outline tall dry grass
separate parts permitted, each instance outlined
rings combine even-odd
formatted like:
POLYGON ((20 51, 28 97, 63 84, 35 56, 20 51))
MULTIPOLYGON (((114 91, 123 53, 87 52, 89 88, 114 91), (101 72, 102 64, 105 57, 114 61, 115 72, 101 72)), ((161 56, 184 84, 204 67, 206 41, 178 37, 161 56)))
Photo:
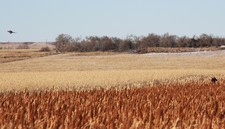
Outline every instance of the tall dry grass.
POLYGON ((211 76, 215 76, 219 78, 224 78, 225 70, 190 69, 158 69, 154 70, 102 70, 94 71, 96 70, 90 71, 69 71, 61 72, 57 71, 53 72, 14 72, 0 73, 0 91, 8 91, 15 90, 19 91, 26 89, 31 90, 46 89, 50 89, 54 87, 56 89, 75 89, 79 90, 88 89, 92 89, 98 87, 102 87, 107 89, 111 87, 116 87, 118 88, 127 85, 137 87, 141 86, 144 84, 154 85, 157 81, 162 82, 170 82, 177 83, 175 82, 185 83, 191 80, 209 81, 211 76))
POLYGON ((84 53, 71 53, 48 56, 39 58, 35 58, 27 60, 5 63, 0 63, 0 90, 20 90, 25 88, 32 89, 42 89, 54 87, 63 88, 78 88, 82 87, 89 88, 98 86, 107 87, 124 85, 128 84, 151 83, 156 80, 173 80, 188 76, 207 76, 206 77, 225 75, 224 65, 225 67, 225 51, 215 51, 213 52, 205 52, 183 53, 157 53, 143 54, 122 54, 106 52, 84 53))
POLYGON ((159 81, 155 87, 144 86, 137 88, 124 88, 119 90, 114 88, 108 89, 96 89, 84 91, 61 91, 56 91, 52 90, 46 91, 24 91, 20 92, 14 91, 0 93, 0 122, 1 128, 99 128, 112 128, 110 129, 119 128, 123 129, 134 128, 148 129, 155 128, 203 128, 207 129, 214 128, 225 128, 225 121, 224 117, 225 113, 225 81, 220 79, 218 83, 214 84, 207 82, 191 82, 183 84, 173 83, 161 84, 159 81))

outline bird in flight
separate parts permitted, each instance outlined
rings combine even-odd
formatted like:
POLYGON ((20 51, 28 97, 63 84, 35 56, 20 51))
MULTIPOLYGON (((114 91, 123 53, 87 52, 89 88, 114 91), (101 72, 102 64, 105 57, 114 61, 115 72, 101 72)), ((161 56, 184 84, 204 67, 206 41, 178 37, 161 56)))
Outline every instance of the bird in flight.
POLYGON ((17 33, 11 30, 6 31, 11 34, 15 33, 17 33))

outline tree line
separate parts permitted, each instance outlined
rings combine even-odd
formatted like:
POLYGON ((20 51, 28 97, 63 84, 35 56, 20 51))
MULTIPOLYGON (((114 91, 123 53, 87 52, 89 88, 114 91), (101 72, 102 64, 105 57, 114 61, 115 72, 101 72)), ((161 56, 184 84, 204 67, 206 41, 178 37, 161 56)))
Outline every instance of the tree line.
POLYGON ((132 35, 127 36, 127 38, 123 39, 115 37, 102 36, 102 37, 95 36, 91 36, 87 37, 84 39, 78 38, 74 38, 71 36, 67 34, 60 34, 56 39, 55 45, 58 52, 84 52, 103 51, 107 51, 124 52, 128 51, 132 52, 143 53, 150 47, 166 47, 171 48, 188 47, 192 48, 207 47, 218 47, 222 45, 225 45, 225 38, 221 37, 216 37, 211 35, 205 34, 198 36, 189 37, 185 36, 180 37, 175 35, 171 35, 167 33, 163 35, 158 35, 153 33, 149 34, 150 35, 140 37, 132 35))

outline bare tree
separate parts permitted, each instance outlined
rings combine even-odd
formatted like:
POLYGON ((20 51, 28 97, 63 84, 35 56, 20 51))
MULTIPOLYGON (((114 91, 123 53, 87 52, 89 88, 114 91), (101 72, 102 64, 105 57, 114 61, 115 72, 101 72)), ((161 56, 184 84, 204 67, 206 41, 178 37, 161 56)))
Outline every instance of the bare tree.
POLYGON ((180 47, 188 47, 189 43, 190 45, 191 39, 185 36, 182 37, 178 38, 177 41, 177 46, 180 47))
POLYGON ((140 45, 141 48, 146 47, 159 47, 160 36, 159 36, 155 34, 150 34, 147 36, 142 38, 140 45))
POLYGON ((119 44, 119 51, 128 51, 133 49, 134 47, 131 40, 127 39, 123 41, 119 44))
POLYGON ((160 47, 176 47, 176 36, 174 35, 169 35, 169 33, 167 33, 163 35, 160 39, 160 47))
POLYGON ((213 42, 213 39, 211 35, 203 34, 201 36, 200 34, 199 41, 199 47, 201 47, 212 46, 213 42))
POLYGON ((56 50, 56 51, 64 53, 64 52, 68 51, 70 45, 73 41, 73 39, 70 35, 66 34, 60 34, 56 39, 56 44, 55 42, 56 50))

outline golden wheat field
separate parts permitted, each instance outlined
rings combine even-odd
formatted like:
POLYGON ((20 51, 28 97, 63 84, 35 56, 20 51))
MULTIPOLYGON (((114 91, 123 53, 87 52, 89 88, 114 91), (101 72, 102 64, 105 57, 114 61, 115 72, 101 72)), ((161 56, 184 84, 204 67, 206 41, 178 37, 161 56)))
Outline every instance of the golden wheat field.
POLYGON ((38 58, 33 58, 25 60, 6 63, 0 63, 0 81, 1 85, 0 90, 4 91, 8 90, 39 89, 51 88, 64 89, 82 89, 98 87, 103 87, 108 88, 112 86, 121 87, 119 86, 130 85, 139 86, 142 84, 152 84, 156 81, 181 81, 193 79, 196 80, 200 79, 206 81, 210 81, 210 77, 215 76, 221 79, 225 72, 225 51, 215 51, 213 52, 203 52, 181 53, 162 53, 140 54, 134 54, 102 53, 71 53, 54 55, 38 58))

